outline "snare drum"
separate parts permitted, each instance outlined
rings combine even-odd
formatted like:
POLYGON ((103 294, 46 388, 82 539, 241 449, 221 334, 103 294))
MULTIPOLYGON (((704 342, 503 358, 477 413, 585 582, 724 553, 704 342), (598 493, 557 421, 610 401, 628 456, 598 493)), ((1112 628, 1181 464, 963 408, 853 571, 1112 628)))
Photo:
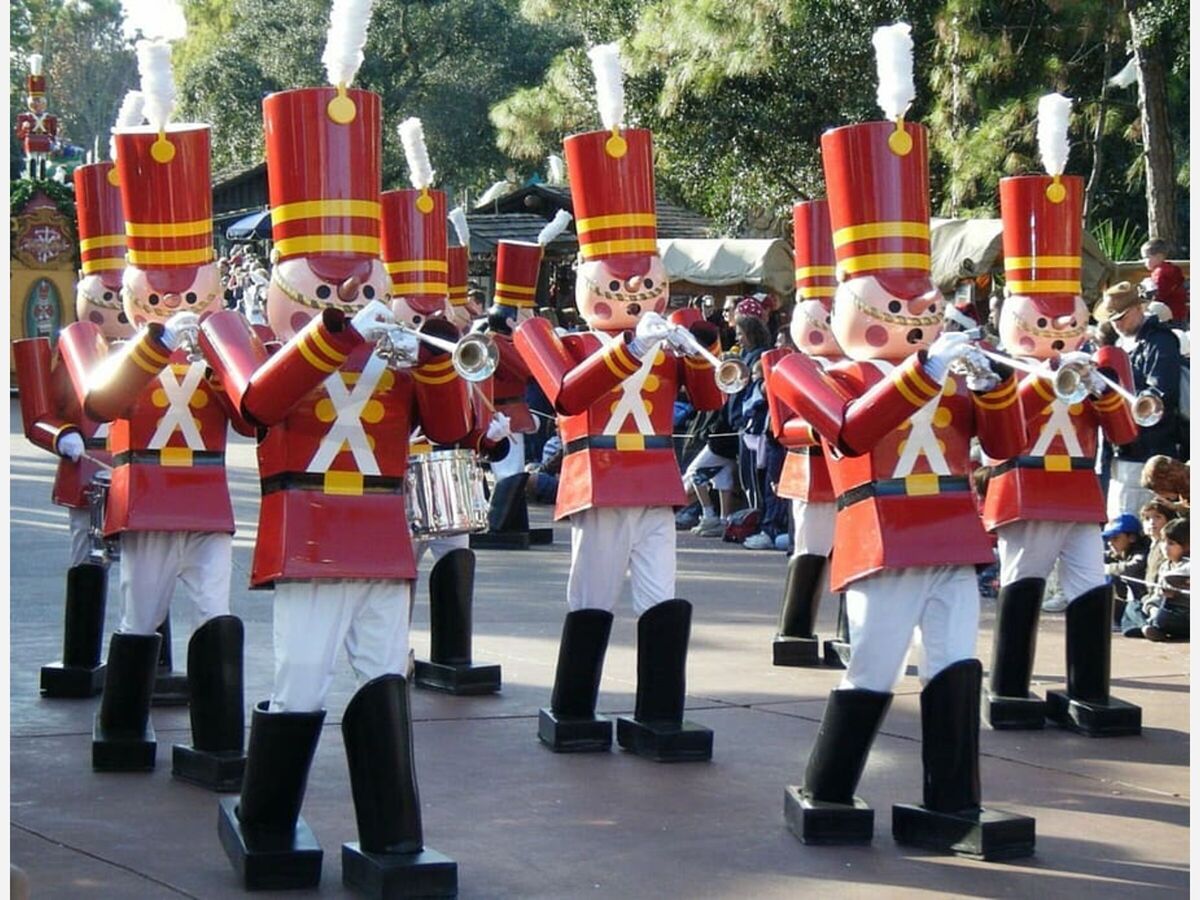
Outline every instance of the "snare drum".
POLYGON ((409 524, 414 536, 419 538, 451 536, 487 530, 489 506, 485 491, 484 476, 473 451, 461 449, 434 451, 409 458, 407 477, 407 500, 409 524))
POLYGON ((119 558, 119 540, 104 537, 104 523, 107 498, 111 485, 111 472, 104 470, 95 472, 85 492, 89 503, 89 536, 90 542, 89 561, 98 564, 104 564, 119 558))

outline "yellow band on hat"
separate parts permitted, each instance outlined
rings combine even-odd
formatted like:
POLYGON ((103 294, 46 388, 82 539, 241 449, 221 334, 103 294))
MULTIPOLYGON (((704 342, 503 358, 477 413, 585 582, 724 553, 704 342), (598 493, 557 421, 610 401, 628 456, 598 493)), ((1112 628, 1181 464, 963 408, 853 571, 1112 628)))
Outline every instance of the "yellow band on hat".
POLYGON ((398 282, 393 279, 392 285, 394 293, 403 296, 407 294, 428 294, 446 296, 449 288, 445 282, 398 282))
POLYGON ((124 247, 126 243, 126 239, 124 235, 120 234, 109 234, 107 235, 101 235, 80 240, 79 247, 81 252, 108 247, 124 247))
POLYGON ((390 262, 385 263, 386 268, 389 273, 401 273, 421 271, 448 272, 448 262, 441 260, 429 259, 427 260, 409 260, 390 262))
POLYGON ((123 257, 104 257, 93 260, 86 260, 82 262, 81 269, 86 274, 92 274, 99 271, 116 270, 125 268, 125 262, 123 257))
POLYGON ((647 238, 596 242, 581 244, 581 253, 585 260, 621 253, 636 253, 657 255, 657 244, 655 240, 647 238))
POLYGON ((836 292, 836 288, 832 286, 799 286, 796 291, 803 299, 811 299, 833 297, 836 292))
POLYGON ((321 217, 357 217, 378 219, 381 215, 381 204, 377 201, 357 199, 321 199, 317 200, 298 201, 277 206, 270 210, 272 225, 278 225, 292 220, 321 217))
POLYGON ((1009 270, 1037 268, 1066 268, 1077 269, 1082 267, 1081 256, 1037 256, 1035 257, 1010 257, 1004 259, 1004 267, 1009 270))
POLYGON ((833 277, 835 274, 835 266, 829 265, 813 265, 811 266, 797 267, 795 270, 795 278, 798 279, 811 277, 826 276, 833 277))
POLYGON ((185 250, 136 250, 131 247, 128 251, 128 262, 132 265, 140 267, 151 267, 161 265, 200 265, 213 261, 213 251, 211 247, 200 248, 185 250))
POLYGON ((847 275, 853 275, 865 270, 904 268, 909 269, 920 269, 926 271, 930 270, 930 255, 922 253, 880 253, 855 256, 839 262, 838 267, 839 271, 847 275))
POLYGON ((1023 295, 1034 294, 1081 294, 1081 282, 1077 280, 1049 280, 1039 281, 1011 280, 1006 283, 1010 293, 1023 295))
POLYGON ((495 286, 495 292, 498 293, 504 292, 528 296, 534 296, 536 293, 536 287, 532 286, 523 286, 497 282, 495 286))
POLYGON ((833 241, 836 248, 848 243, 875 238, 898 237, 906 237, 929 240, 930 230, 928 223, 905 221, 888 221, 884 222, 875 222, 841 228, 833 233, 833 241))
POLYGON ((375 256, 379 256, 380 242, 378 237, 363 235, 320 234, 289 238, 274 242, 281 256, 300 256, 324 252, 354 252, 375 256))
POLYGON ((656 228, 657 220, 656 213, 628 213, 589 217, 577 220, 576 225, 576 235, 582 235, 592 231, 609 228, 626 227, 645 227, 656 228))
POLYGON ((137 223, 126 220, 125 225, 125 234, 130 237, 161 238, 179 238, 195 236, 212 232, 212 219, 203 219, 186 222, 137 223))
POLYGON ((493 303, 497 305, 509 306, 520 309, 535 307, 535 301, 531 299, 507 297, 498 293, 493 296, 493 303))

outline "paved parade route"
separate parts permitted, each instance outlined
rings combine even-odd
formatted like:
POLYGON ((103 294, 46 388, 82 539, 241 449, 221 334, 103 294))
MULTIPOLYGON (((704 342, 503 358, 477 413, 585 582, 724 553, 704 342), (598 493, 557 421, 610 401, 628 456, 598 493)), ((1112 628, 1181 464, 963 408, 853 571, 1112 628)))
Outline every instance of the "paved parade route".
MULTIPOLYGON (((715 729, 715 760, 706 764, 659 765, 615 751, 605 755, 555 755, 540 747, 535 736, 537 707, 548 703, 562 621, 569 554, 568 529, 558 526, 554 546, 522 552, 479 552, 475 660, 503 664, 503 693, 494 697, 458 698, 414 691, 414 729, 427 844, 459 862, 460 897, 788 898, 809 888, 850 897, 946 894, 997 897, 1143 897, 1187 893, 1189 874, 1189 645, 1114 639, 1113 694, 1143 707, 1144 735, 1098 741, 1060 731, 996 733, 985 727, 981 738, 984 802, 1037 818, 1037 856, 1011 864, 986 864, 901 849, 889 837, 892 802, 920 802, 921 780, 917 679, 906 676, 870 758, 859 792, 876 810, 875 843, 863 849, 804 847, 786 829, 782 813, 784 785, 799 782, 836 671, 773 668, 769 659, 786 556, 687 535, 680 538, 679 584, 696 606, 689 671, 689 718, 715 729)), ((39 700, 38 669, 59 656, 67 527, 66 513, 48 502, 55 461, 23 439, 15 399, 10 406, 11 486, 11 855, 29 875, 35 898, 228 898, 242 894, 217 840, 217 796, 170 777, 170 744, 187 740, 187 710, 154 708, 159 767, 151 774, 93 774, 89 766, 92 718, 98 701, 39 700)), ((246 623, 246 706, 268 696, 272 675, 270 595, 246 589, 258 491, 252 443, 234 437, 228 459, 236 516, 233 611, 246 623)), ((356 837, 339 721, 355 686, 347 665, 337 675, 303 813, 326 851, 321 896, 348 896, 341 886, 340 843, 356 837)), ((604 713, 627 712, 633 707, 635 625, 626 595, 614 626, 599 706, 604 713)), ((1037 692, 1063 685, 1063 615, 1045 615, 1034 679, 1037 692)), ((179 599, 173 614, 175 667, 182 670, 194 614, 179 599)), ((428 649, 428 600, 424 576, 418 588, 413 638, 419 657, 428 649)), ((978 651, 985 664, 990 656, 993 605, 986 601, 978 651)), ((119 614, 115 576, 111 579, 107 619, 110 632, 119 614)), ((835 609, 821 610, 821 636, 832 632, 835 609)), ((385 552, 395 535, 362 535, 385 552)), ((530 510, 545 525, 547 508, 530 510)))

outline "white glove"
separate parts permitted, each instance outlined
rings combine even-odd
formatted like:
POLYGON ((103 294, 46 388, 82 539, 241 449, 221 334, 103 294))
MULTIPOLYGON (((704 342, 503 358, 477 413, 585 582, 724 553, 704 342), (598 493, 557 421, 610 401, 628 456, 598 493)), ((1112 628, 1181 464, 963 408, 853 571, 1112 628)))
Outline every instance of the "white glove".
POLYGON ((377 343, 385 336, 391 349, 383 354, 394 361, 402 367, 416 366, 420 347, 420 341, 412 332, 394 325, 386 325, 380 324, 372 327, 378 329, 377 343))
POLYGON ((672 327, 668 321, 659 314, 653 311, 647 311, 641 316, 636 326, 634 339, 629 343, 628 348, 636 358, 641 359, 655 348, 658 344, 669 336, 672 327))
POLYGON ((70 431, 59 437, 56 446, 56 451, 60 456, 76 463, 83 455, 85 447, 84 442, 80 434, 75 431, 70 431))
POLYGON ((987 356, 976 347, 969 347, 960 357, 967 365, 968 373, 965 381, 968 389, 974 392, 981 392, 985 393, 995 389, 1000 382, 1000 377, 992 370, 991 363, 987 356))
POLYGON ((1083 351, 1074 351, 1060 355, 1060 365, 1077 367, 1084 373, 1084 382, 1090 394, 1097 397, 1101 396, 1110 387, 1098 371, 1091 356, 1083 351))
POLYGON ((929 376, 940 383, 944 382, 951 364, 965 353, 970 347, 968 335, 961 332, 948 332, 940 335, 928 348, 925 369, 929 376))
POLYGON ((366 342, 374 342, 395 323, 395 319, 390 309, 377 299, 370 301, 351 318, 351 325, 366 342))
POLYGON ((183 339, 189 334, 194 336, 198 332, 199 324, 199 317, 194 313, 186 311, 174 313, 166 322, 162 338, 164 345, 170 350, 175 350, 183 339))
POLYGON ((513 433, 510 426, 510 419, 507 415, 497 412, 493 415, 486 432, 486 439, 492 442, 498 442, 511 436, 513 433))

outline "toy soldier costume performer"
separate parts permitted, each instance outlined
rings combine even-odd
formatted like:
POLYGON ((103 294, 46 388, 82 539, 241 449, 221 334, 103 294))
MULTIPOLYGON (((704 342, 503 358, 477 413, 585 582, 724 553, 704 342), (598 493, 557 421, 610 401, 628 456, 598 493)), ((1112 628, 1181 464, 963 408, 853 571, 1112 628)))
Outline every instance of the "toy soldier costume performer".
POLYGON ((406 517, 404 487, 410 434, 417 421, 432 440, 454 442, 470 429, 466 391, 445 353, 421 354, 415 369, 397 368, 376 351, 375 341, 396 328, 387 305, 389 280, 380 255, 381 108, 378 94, 347 87, 357 72, 368 22, 350 17, 340 0, 333 7, 324 63, 334 87, 288 90, 264 99, 268 180, 275 247, 279 251, 266 303, 272 328, 285 345, 269 358, 243 319, 232 311, 215 315, 202 325, 202 339, 238 408, 260 428, 258 457, 263 494, 251 576, 254 588, 274 587, 275 682, 271 700, 254 707, 242 797, 221 802, 218 833, 234 867, 248 888, 310 887, 319 884, 323 850, 299 814, 325 714, 324 705, 339 650, 344 647, 360 686, 345 709, 342 723, 359 840, 342 846, 343 882, 355 888, 387 892, 397 880, 421 883, 429 896, 455 892, 457 864, 423 845, 407 681, 409 608, 416 570, 406 517))
POLYGON ((991 373, 986 359, 959 334, 940 335, 939 293, 930 280, 927 139, 925 128, 902 119, 912 97, 910 27, 903 23, 877 30, 874 40, 880 59, 880 105, 894 121, 845 126, 823 134, 822 148, 840 284, 834 301, 833 330, 849 360, 825 370, 804 354, 791 354, 774 369, 771 388, 822 436, 837 501, 832 577, 834 589, 846 589, 852 651, 843 683, 831 693, 801 788, 788 787, 784 803, 789 826, 806 843, 869 842, 874 813, 853 794, 876 732, 888 708, 915 629, 921 632, 920 673, 924 804, 894 806, 892 832, 897 842, 987 858, 1027 855, 1033 851, 1033 820, 981 809, 978 752, 981 664, 973 657, 978 625, 979 599, 974 564, 991 560, 991 547, 977 515, 969 480, 969 441, 976 435, 991 456, 1012 455, 1023 439, 1015 378, 991 373), (959 359, 972 366, 969 379, 948 370, 959 359))
POLYGON ((137 48, 148 125, 120 128, 114 137, 128 251, 122 291, 125 313, 139 331, 120 348, 110 351, 98 324, 83 320, 64 329, 59 346, 86 415, 111 424, 107 443, 115 464, 105 518, 105 535, 121 534, 122 621, 110 643, 107 675, 93 739, 93 767, 102 770, 153 769, 156 744, 148 713, 160 641, 156 630, 166 617, 177 580, 196 603, 200 624, 189 641, 188 661, 193 747, 175 747, 173 774, 215 790, 237 789, 243 763, 242 622, 229 613, 231 542, 234 523, 223 460, 229 421, 242 433, 253 433, 229 406, 224 393, 185 344, 201 314, 217 306, 219 285, 211 242, 209 126, 169 123, 174 96, 168 43, 141 41, 137 48))
MULTIPOLYGON (((828 562, 834 539, 834 494, 819 437, 808 423, 780 401, 770 389, 772 369, 790 350, 772 350, 762 356, 765 383, 773 433, 787 451, 777 495, 792 500, 795 548, 789 563, 778 632, 773 645, 774 665, 809 666, 820 664, 819 643, 813 631, 821 598, 830 596, 828 562)), ((790 325, 791 338, 799 351, 819 360, 833 362, 843 357, 830 328, 832 300, 836 287, 834 253, 827 200, 798 202, 794 207, 795 275, 797 298, 790 325)), ((839 625, 845 624, 844 614, 839 616, 839 625)))
POLYGON ((1001 575, 995 640, 988 689, 987 715, 994 728, 1042 728, 1044 716, 1092 736, 1139 733, 1141 709, 1109 696, 1112 588, 1106 583, 1100 527, 1105 520, 1105 505, 1094 466, 1100 428, 1113 444, 1129 443, 1138 434, 1128 406, 1119 393, 1095 374, 1096 368, 1128 376, 1128 357, 1117 346, 1102 347, 1094 360, 1077 350, 1085 339, 1088 310, 1080 291, 1083 179, 1061 175, 1067 159, 1067 122, 1071 101, 1056 94, 1041 98, 1038 115, 1039 142, 1049 175, 1009 177, 999 182, 1008 296, 1001 309, 1000 330, 1004 348, 1042 369, 1043 374, 1026 374, 1018 390, 1027 423, 1027 436, 1020 453, 993 466, 984 507, 984 524, 998 534, 1001 575), (1064 593, 1070 600, 1066 615, 1067 690, 1050 692, 1045 703, 1029 693, 1039 615, 1046 579, 1058 559, 1064 593), (1060 398, 1053 391, 1051 363, 1079 366, 1088 392, 1079 398, 1060 398))
POLYGON ((565 143, 582 257, 577 279, 577 305, 592 330, 559 338, 547 320, 533 317, 516 327, 514 343, 557 412, 565 449, 555 517, 571 519, 572 553, 568 601, 551 706, 539 712, 539 737, 555 751, 606 750, 611 746, 611 722, 594 714, 614 608, 626 570, 631 574, 634 609, 638 616, 638 684, 635 716, 619 719, 618 742, 627 749, 662 761, 711 759, 712 731, 683 721, 686 658, 692 605, 675 594, 675 531, 672 507, 684 504, 681 477, 672 447, 673 404, 682 383, 697 409, 715 409, 723 402, 709 362, 675 356, 658 347, 662 340, 716 347, 718 335, 704 322, 669 329, 661 316, 669 297, 664 267, 657 253, 651 139, 649 131, 622 127, 623 103, 616 46, 609 45, 591 50, 606 129, 572 136, 565 143))
POLYGON ((26 157, 26 178, 46 178, 46 157, 56 148, 58 127, 56 116, 47 112, 46 89, 46 80, 42 71, 43 57, 39 54, 31 54, 28 59, 30 70, 27 80, 27 103, 28 111, 18 114, 16 133, 22 144, 26 157))

